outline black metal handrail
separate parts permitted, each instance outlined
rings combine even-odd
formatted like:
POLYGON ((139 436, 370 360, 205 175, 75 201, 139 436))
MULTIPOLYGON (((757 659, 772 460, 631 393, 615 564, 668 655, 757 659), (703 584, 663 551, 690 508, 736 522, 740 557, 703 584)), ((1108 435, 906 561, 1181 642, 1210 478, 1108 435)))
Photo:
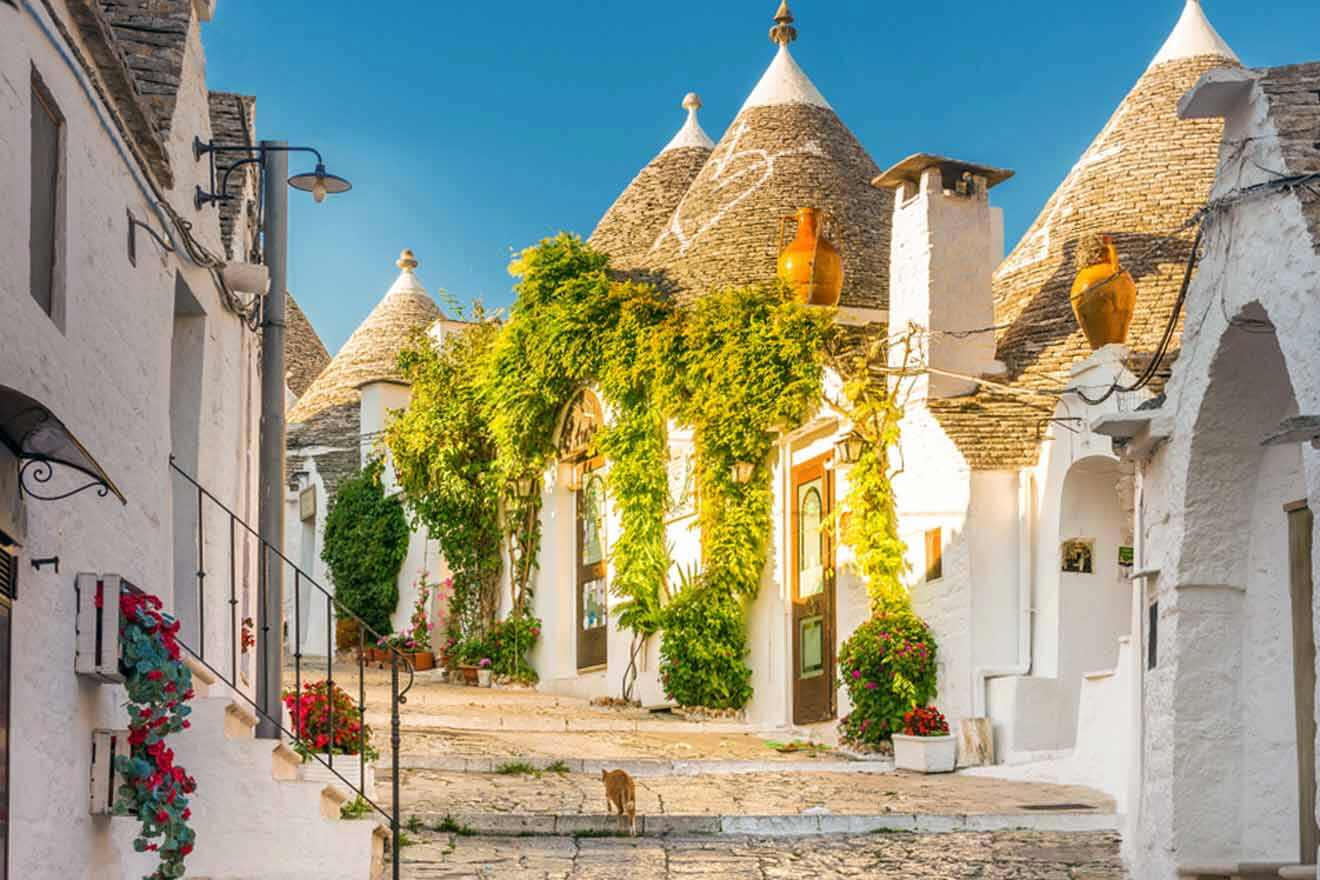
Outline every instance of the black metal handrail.
MULTIPOLYGON (((252 707, 259 717, 273 724, 281 736, 298 745, 348 787, 359 798, 388 821, 392 837, 391 856, 394 880, 400 878, 400 758, 401 725, 400 712, 416 679, 412 661, 386 642, 391 672, 390 725, 392 799, 388 810, 367 794, 365 652, 368 635, 377 646, 385 641, 382 636, 269 542, 225 504, 180 467, 171 454, 170 467, 196 492, 197 528, 198 650, 184 644, 190 654, 252 707), (243 628, 238 619, 238 572, 237 539, 240 530, 258 543, 257 608, 265 609, 271 563, 288 566, 294 574, 294 698, 292 711, 294 731, 285 729, 281 711, 274 717, 238 686, 238 659, 243 628), (304 586, 323 596, 326 609, 326 691, 331 738, 325 758, 320 755, 315 742, 301 735, 301 701, 303 674, 301 595, 304 586), (358 666, 359 766, 356 784, 334 767, 335 618, 349 618, 358 624, 358 666), (206 657, 205 637, 206 540, 207 500, 226 517, 229 552, 230 651, 228 676, 206 657), (400 667, 408 672, 407 685, 400 689, 400 667)), ((272 640, 272 620, 261 619, 263 639, 258 658, 257 681, 266 681, 273 646, 278 650, 286 633, 282 618, 275 630, 278 638, 272 640)), ((272 661, 282 663, 282 655, 272 661)))

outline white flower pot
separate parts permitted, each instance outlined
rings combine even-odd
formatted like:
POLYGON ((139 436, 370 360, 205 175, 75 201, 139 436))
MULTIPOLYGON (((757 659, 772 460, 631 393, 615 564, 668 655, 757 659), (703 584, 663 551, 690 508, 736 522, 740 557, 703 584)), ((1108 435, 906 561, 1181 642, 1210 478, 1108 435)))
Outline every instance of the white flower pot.
POLYGON ((484 688, 490 688, 492 684, 493 673, 491 669, 479 669, 477 674, 478 680, 478 686, 484 688))
POLYGON ((927 773, 946 773, 954 771, 956 763, 957 742, 955 737, 951 735, 935 737, 919 737, 896 734, 892 736, 896 769, 927 773))
MULTIPOLYGON (((345 779, 356 790, 362 778, 360 774, 361 757, 357 755, 334 755, 334 773, 321 761, 329 762, 329 755, 320 754, 303 762, 299 768, 299 779, 303 781, 338 785, 343 788, 345 779)), ((370 762, 366 763, 366 795, 370 798, 375 798, 375 782, 374 765, 370 762)))

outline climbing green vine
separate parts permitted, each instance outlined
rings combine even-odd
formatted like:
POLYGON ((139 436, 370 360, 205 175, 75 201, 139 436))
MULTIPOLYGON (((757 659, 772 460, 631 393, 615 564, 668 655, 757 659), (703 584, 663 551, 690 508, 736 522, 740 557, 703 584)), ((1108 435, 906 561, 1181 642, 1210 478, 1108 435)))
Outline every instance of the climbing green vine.
POLYGON ((575 237, 561 234, 521 253, 511 265, 517 298, 506 322, 406 353, 403 367, 414 388, 411 405, 389 429, 388 438, 411 510, 438 535, 451 566, 468 567, 477 578, 499 579, 500 546, 508 546, 514 615, 527 613, 539 548, 542 475, 558 460, 557 434, 565 409, 584 388, 596 389, 610 411, 589 452, 607 459, 610 498, 622 528, 610 541, 611 590, 621 598, 616 623, 644 640, 664 631, 661 674, 680 702, 739 709, 751 695, 742 604, 757 595, 764 571, 772 521, 771 455, 779 432, 803 422, 820 405, 827 350, 835 330, 831 313, 798 305, 783 286, 769 285, 714 291, 689 305, 677 305, 649 285, 621 279, 610 271, 608 260, 575 237), (667 429, 671 421, 693 429, 704 571, 672 588, 665 520, 669 498, 667 429))
POLYGON ((853 433, 863 440, 861 456, 848 471, 849 492, 843 506, 850 514, 842 522, 842 540, 854 550, 856 569, 864 582, 875 613, 911 608, 909 593, 901 580, 907 569, 906 546, 899 535, 890 451, 898 447, 903 410, 902 399, 909 385, 908 364, 911 359, 910 340, 889 340, 871 333, 839 333, 828 348, 830 366, 842 380, 842 396, 830 402, 853 421, 853 433), (888 365, 891 347, 898 349, 895 368, 888 365))
POLYGON ((495 442, 486 419, 481 395, 480 376, 501 329, 478 308, 471 323, 436 346, 429 336, 421 336, 401 354, 400 367, 412 387, 411 405, 392 420, 385 434, 398 479, 414 521, 425 526, 438 542, 453 576, 453 592, 450 602, 450 638, 482 637, 495 623, 501 565, 499 501, 503 484, 497 470, 495 442))

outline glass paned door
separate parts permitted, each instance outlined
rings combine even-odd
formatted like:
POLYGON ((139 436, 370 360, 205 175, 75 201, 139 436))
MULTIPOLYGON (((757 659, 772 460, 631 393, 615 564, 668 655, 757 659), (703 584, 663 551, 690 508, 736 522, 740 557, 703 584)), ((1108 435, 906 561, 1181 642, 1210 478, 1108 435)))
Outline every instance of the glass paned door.
POLYGON ((608 588, 606 566, 607 539, 606 534, 606 496, 604 476, 599 469, 602 463, 598 460, 590 464, 577 495, 577 665, 580 670, 606 665, 608 653, 607 641, 608 623, 608 588))
POLYGON ((829 522, 833 495, 832 472, 825 467, 830 459, 827 455, 799 466, 793 470, 791 545, 792 549, 792 609, 794 724, 808 724, 831 720, 835 715, 835 627, 834 542, 829 522))

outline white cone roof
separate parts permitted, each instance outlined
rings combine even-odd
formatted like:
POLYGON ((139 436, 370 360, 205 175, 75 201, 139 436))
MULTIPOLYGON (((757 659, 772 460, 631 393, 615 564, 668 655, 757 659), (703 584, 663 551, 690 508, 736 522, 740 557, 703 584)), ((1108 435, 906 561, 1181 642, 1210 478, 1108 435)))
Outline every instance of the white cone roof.
POLYGON ((742 107, 743 112, 752 108, 791 104, 804 104, 832 110, 833 108, 794 59, 787 45, 782 45, 769 67, 742 107))
POLYGON ((1225 58, 1235 62, 1239 61, 1238 57, 1209 21, 1199 0, 1187 0, 1183 12, 1175 28, 1151 63, 1152 68, 1166 62, 1193 57, 1211 55, 1225 58))
POLYGON ((660 155, 676 149, 697 148, 708 150, 713 150, 715 143, 701 126, 698 117, 698 112, 702 105, 700 99, 695 93, 689 93, 682 104, 688 111, 688 118, 682 127, 672 140, 665 146, 660 155))

